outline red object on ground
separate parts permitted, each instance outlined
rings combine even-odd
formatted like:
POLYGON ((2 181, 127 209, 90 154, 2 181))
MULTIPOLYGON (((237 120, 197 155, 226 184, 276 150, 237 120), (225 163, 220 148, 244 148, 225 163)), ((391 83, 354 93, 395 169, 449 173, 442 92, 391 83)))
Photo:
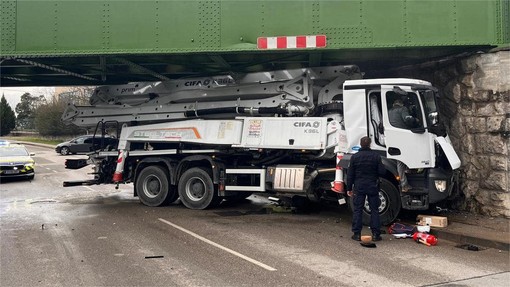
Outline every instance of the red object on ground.
POLYGON ((415 232, 413 235, 413 240, 415 240, 417 242, 422 243, 429 246, 438 244, 437 243, 437 238, 433 235, 427 233, 419 232, 415 232))

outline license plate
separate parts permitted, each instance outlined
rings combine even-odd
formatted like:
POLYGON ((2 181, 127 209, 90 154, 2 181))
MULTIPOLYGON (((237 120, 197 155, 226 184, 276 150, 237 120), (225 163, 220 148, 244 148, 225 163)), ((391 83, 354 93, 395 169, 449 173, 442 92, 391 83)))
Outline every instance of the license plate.
POLYGON ((17 170, 5 170, 4 173, 7 174, 17 174, 21 171, 17 170))

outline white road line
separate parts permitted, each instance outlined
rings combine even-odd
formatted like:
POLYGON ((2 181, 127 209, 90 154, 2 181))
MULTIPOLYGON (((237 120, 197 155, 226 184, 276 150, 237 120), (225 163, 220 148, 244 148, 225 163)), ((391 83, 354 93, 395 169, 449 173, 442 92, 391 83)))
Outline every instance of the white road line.
POLYGON ((241 258, 247 261, 265 269, 269 271, 274 271, 278 270, 274 268, 258 261, 237 252, 221 245, 214 242, 201 236, 186 229, 161 218, 158 218, 158 220, 173 227, 182 231, 200 240, 213 246, 223 250, 241 258))
POLYGON ((93 190, 95 189, 88 187, 90 186, 83 186, 83 187, 95 192, 97 190, 93 190))

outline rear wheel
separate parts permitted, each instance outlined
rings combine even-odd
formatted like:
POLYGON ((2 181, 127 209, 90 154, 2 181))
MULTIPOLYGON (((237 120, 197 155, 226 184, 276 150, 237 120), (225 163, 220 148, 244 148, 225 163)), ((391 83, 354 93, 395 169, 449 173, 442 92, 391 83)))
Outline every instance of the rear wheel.
POLYGON ((210 174, 210 170, 206 170, 202 168, 197 167, 186 170, 179 179, 178 190, 180 199, 185 206, 191 209, 204 209, 218 205, 222 199, 218 196, 210 174))
POLYGON ((161 206, 166 205, 176 200, 178 195, 175 189, 170 186, 166 169, 159 166, 148 166, 143 168, 139 174, 136 181, 136 189, 140 200, 144 205, 151 206, 161 206))
MULTIPOLYGON (((381 203, 378 209, 380 216, 381 225, 388 225, 392 223, 397 217, 401 209, 401 202, 399 193, 396 187, 389 181, 385 179, 380 179, 379 199, 381 203)), ((367 200, 365 200, 362 216, 362 221, 364 225, 370 225, 370 217, 371 211, 367 200)), ((353 205, 353 196, 350 199, 350 204, 351 210, 353 205)))

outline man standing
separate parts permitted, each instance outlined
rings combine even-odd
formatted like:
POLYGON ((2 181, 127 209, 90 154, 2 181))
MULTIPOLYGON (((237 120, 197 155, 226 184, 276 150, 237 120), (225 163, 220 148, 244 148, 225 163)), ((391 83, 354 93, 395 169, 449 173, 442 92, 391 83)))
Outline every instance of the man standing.
POLYGON ((370 148, 371 140, 369 137, 362 137, 360 140, 361 149, 351 157, 347 175, 347 192, 348 196, 354 196, 353 201, 353 215, 352 230, 354 234, 351 238, 357 241, 361 241, 362 219, 362 213, 366 197, 371 211, 370 222, 370 226, 372 233, 372 241, 378 241, 382 240, 380 233, 381 226, 378 209, 380 204, 379 193, 379 175, 385 175, 385 168, 382 162, 380 155, 370 148))

